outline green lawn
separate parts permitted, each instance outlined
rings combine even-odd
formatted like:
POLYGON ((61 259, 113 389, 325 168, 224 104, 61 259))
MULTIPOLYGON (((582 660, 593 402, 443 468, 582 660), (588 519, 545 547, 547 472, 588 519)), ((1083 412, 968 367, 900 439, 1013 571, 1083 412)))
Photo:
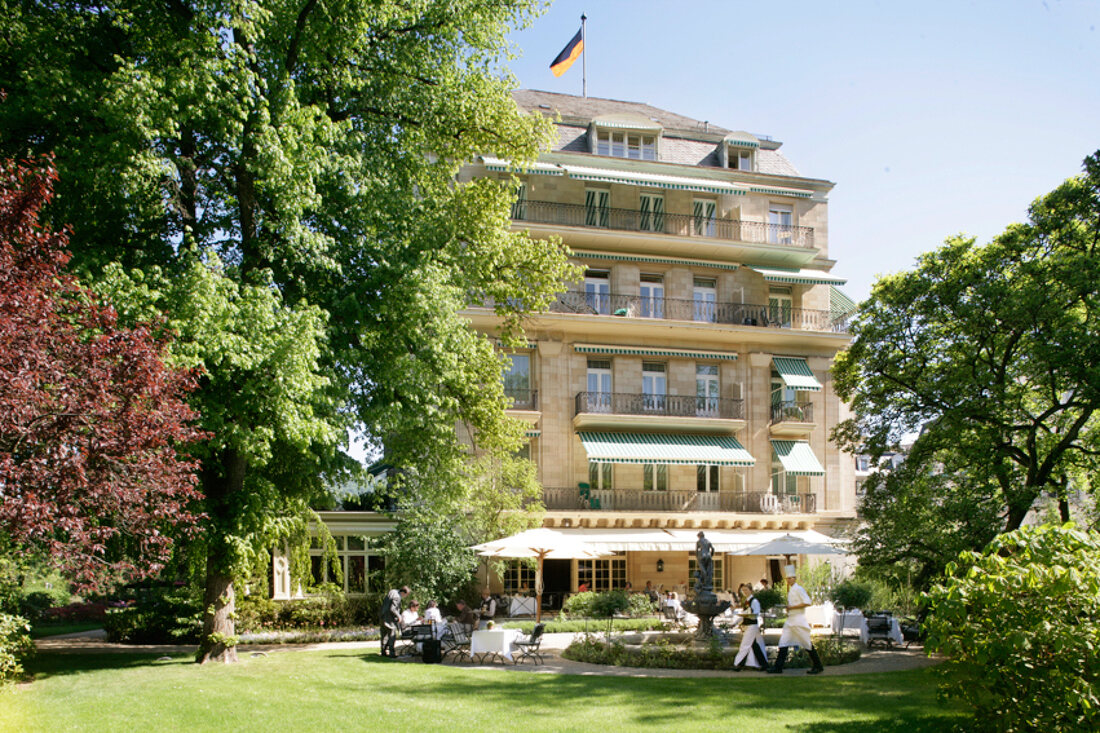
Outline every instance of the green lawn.
POLYGON ((90 622, 80 622, 45 624, 39 624, 33 625, 30 634, 32 638, 41 638, 58 635, 74 633, 102 628, 104 623, 92 621, 90 622))
POLYGON ((0 731, 226 730, 301 731, 327 730, 462 731, 517 730, 527 733, 542 731, 736 730, 864 733, 942 731, 955 721, 957 713, 936 703, 934 679, 929 671, 813 678, 804 676, 673 679, 536 674, 397 662, 382 659, 375 650, 337 650, 279 653, 252 659, 244 649, 240 664, 200 668, 183 657, 158 663, 149 655, 41 655, 29 668, 38 675, 33 683, 0 693, 0 731))

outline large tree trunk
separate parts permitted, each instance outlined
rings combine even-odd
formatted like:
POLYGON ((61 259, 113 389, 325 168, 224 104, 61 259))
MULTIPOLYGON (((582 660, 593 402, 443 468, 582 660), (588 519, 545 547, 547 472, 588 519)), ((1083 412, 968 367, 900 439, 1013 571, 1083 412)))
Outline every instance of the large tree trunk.
MULTIPOLYGON (((207 545, 206 582, 203 603, 203 630, 196 659, 201 665, 212 661, 230 663, 237 662, 234 613, 235 601, 234 578, 230 568, 226 565, 225 546, 222 537, 211 536, 207 545)), ((207 502, 207 511, 215 526, 226 527, 243 490, 246 462, 242 456, 231 450, 204 464, 203 481, 207 502)))

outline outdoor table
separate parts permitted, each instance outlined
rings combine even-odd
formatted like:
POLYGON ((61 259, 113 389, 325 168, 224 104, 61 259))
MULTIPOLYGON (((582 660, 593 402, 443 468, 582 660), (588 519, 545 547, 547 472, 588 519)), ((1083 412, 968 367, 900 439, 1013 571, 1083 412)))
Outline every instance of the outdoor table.
POLYGON ((850 610, 843 613, 835 613, 833 618, 832 627, 835 633, 842 634, 842 630, 854 629, 858 631, 861 643, 866 646, 869 635, 867 621, 862 612, 858 610, 850 610))
POLYGON ((493 656, 512 661, 513 645, 515 641, 523 636, 522 632, 517 629, 494 629, 474 631, 471 636, 470 655, 476 657, 493 656))
POLYGON ((892 642, 898 645, 904 645, 905 641, 901 629, 899 620, 894 617, 890 617, 889 633, 889 637, 892 642))
POLYGON ((535 615, 536 611, 536 599, 532 597, 513 596, 511 600, 509 611, 509 616, 531 615, 535 615))

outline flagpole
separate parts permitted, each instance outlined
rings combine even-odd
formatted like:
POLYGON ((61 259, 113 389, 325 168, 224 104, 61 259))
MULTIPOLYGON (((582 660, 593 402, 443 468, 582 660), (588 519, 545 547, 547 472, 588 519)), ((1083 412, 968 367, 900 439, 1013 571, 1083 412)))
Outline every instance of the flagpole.
POLYGON ((582 51, 582 96, 587 98, 587 85, 586 62, 586 56, 587 46, 585 29, 586 23, 586 15, 582 13, 581 20, 582 24, 581 29, 582 51))

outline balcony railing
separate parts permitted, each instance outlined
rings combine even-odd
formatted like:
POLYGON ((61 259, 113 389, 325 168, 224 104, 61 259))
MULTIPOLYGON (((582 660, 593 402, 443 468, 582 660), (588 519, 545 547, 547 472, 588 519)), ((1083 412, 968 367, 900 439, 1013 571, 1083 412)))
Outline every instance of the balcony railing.
POLYGON ((731 419, 744 419, 744 400, 709 397, 623 393, 591 392, 579 392, 575 398, 575 415, 591 414, 639 415, 731 419))
POLYGON ((691 321, 790 329, 847 333, 849 316, 835 317, 831 311, 786 307, 773 307, 756 304, 707 302, 694 300, 647 296, 588 292, 576 289, 559 294, 550 307, 551 312, 574 313, 691 321))
POLYGON ((713 219, 683 214, 644 212, 638 210, 610 208, 540 201, 526 201, 513 206, 512 218, 520 221, 558 225, 709 238, 728 241, 781 245, 812 249, 814 245, 814 229, 807 227, 728 219, 713 219))
POLYGON ((542 494, 546 510, 568 511, 572 510, 680 512, 729 512, 763 514, 794 513, 816 513, 816 495, 812 493, 792 494, 776 494, 768 492, 645 491, 637 489, 590 489, 588 498, 582 498, 579 488, 544 488, 542 494))
POLYGON ((529 389, 505 389, 504 391, 506 397, 510 398, 512 402, 510 409, 523 410, 538 410, 538 391, 529 389))
POLYGON ((813 413, 812 404, 808 403, 800 403, 792 401, 777 402, 771 406, 771 424, 783 422, 790 422, 813 423, 813 413))

